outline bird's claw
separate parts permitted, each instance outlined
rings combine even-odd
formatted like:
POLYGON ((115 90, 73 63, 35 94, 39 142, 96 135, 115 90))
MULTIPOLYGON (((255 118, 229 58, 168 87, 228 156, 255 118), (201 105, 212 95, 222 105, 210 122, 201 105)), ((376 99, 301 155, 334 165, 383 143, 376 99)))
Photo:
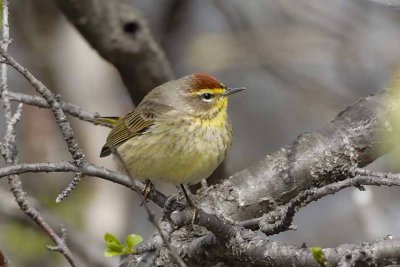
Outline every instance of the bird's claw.
POLYGON ((191 222, 192 225, 195 223, 198 212, 198 209, 194 206, 190 206, 191 209, 193 214, 191 222))
POLYGON ((147 204, 148 200, 149 202, 148 197, 151 193, 151 192, 155 190, 154 184, 148 179, 146 179, 145 182, 145 186, 142 192, 142 193, 144 197, 144 198, 140 206, 142 206, 144 203, 145 201, 147 204))

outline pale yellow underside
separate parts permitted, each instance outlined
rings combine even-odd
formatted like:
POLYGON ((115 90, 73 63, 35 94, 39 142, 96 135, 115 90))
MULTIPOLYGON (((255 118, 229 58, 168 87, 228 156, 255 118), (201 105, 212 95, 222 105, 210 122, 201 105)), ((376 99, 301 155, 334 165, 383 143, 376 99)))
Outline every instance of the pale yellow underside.
POLYGON ((206 120, 187 116, 182 116, 182 114, 171 112, 156 119, 155 124, 145 133, 135 137, 127 141, 118 147, 118 151, 130 171, 133 178, 142 180, 147 178, 151 180, 159 180, 179 184, 193 184, 197 183, 202 179, 209 177, 212 173, 223 160, 230 145, 232 136, 231 127, 227 120, 226 103, 221 103, 224 107, 215 118, 206 120))

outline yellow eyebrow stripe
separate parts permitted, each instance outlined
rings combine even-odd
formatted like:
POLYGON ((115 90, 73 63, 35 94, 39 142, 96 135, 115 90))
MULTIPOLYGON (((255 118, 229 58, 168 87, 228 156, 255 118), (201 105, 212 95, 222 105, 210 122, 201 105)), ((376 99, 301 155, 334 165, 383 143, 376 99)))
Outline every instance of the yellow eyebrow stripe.
POLYGON ((224 94, 226 91, 226 89, 222 88, 213 88, 211 89, 201 89, 196 91, 196 94, 199 95, 206 93, 215 94, 224 94))

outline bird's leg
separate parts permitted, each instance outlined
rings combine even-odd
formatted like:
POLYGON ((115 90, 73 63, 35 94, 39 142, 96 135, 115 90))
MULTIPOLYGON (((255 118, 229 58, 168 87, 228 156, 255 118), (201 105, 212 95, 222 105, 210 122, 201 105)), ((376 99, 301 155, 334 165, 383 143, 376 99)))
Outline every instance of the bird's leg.
POLYGON ((144 202, 148 202, 148 197, 153 190, 155 190, 154 184, 149 180, 151 179, 146 179, 145 182, 145 186, 142 192, 142 193, 144 197, 143 202, 141 204, 142 206, 144 202))
POLYGON ((188 206, 192 209, 193 215, 192 220, 192 224, 193 224, 196 218, 198 209, 197 208, 193 203, 188 194, 183 184, 180 184, 180 186, 186 200, 188 206))
POLYGON ((188 194, 183 184, 180 184, 180 186, 186 200, 188 206, 192 208, 196 208, 195 207, 188 194))

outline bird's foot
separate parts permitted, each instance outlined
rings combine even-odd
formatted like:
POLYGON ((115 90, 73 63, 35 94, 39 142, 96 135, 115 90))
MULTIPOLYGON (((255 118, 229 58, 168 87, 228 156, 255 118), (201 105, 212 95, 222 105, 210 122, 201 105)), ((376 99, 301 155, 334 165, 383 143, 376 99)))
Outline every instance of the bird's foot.
POLYGON ((192 211, 193 216, 192 214, 191 224, 193 225, 195 223, 197 215, 198 215, 198 211, 197 207, 193 206, 190 207, 192 211))
POLYGON ((180 185, 183 193, 186 200, 186 202, 187 206, 191 209, 193 214, 192 218, 191 223, 194 224, 198 211, 197 207, 194 205, 187 192, 183 184, 180 185))
POLYGON ((149 196, 151 192, 155 190, 154 184, 148 179, 146 179, 145 182, 145 186, 142 192, 144 198, 141 204, 141 206, 142 206, 144 202, 148 202, 149 200, 148 201, 148 196, 149 196))

